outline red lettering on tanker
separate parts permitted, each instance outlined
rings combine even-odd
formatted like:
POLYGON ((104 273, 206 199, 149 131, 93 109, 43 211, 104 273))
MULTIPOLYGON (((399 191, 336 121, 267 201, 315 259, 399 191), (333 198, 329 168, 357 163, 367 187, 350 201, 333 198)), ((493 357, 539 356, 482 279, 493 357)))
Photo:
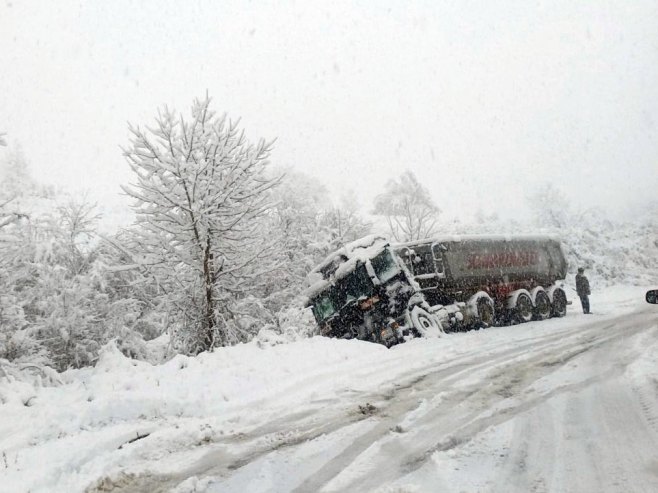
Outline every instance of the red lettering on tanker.
POLYGON ((472 269, 488 269, 506 267, 523 267, 537 264, 539 260, 539 254, 535 251, 515 251, 513 252, 475 253, 468 256, 467 262, 467 268, 472 269))

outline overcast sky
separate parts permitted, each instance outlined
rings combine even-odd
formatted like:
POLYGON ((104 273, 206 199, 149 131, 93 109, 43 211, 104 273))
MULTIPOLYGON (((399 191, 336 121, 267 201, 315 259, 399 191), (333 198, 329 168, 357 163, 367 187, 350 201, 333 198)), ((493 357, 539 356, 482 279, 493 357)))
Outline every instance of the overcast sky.
POLYGON ((119 147, 128 143, 127 123, 150 123, 162 104, 187 112, 192 100, 208 90, 218 111, 240 118, 250 138, 278 138, 272 161, 293 166, 326 182, 333 191, 349 186, 360 192, 365 210, 387 180, 411 168, 430 190, 438 205, 451 215, 480 207, 509 216, 523 209, 526 192, 549 180, 563 190, 577 208, 608 204, 618 210, 655 198, 658 187, 658 1, 567 1, 267 2, 117 1, 105 2, 0 0, 0 130, 7 131, 10 144, 21 144, 35 175, 44 181, 90 189, 97 202, 107 203, 119 197, 119 184, 132 181, 119 147))

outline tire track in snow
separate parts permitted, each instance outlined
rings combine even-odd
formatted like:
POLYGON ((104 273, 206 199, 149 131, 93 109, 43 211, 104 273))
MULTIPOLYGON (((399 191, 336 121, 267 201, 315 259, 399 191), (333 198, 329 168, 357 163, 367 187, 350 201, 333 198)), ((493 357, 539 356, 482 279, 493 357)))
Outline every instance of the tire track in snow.
MULTIPOLYGON (((422 426, 421 430, 413 434, 412 439, 403 441, 396 437, 392 440, 384 438, 375 450, 361 458, 361 463, 354 468, 370 472, 349 481, 324 482, 331 477, 340 476, 343 464, 334 467, 328 463, 322 480, 317 475, 303 483, 297 491, 317 490, 326 485, 328 491, 347 491, 353 488, 373 489, 421 467, 434 452, 448 450, 461 445, 486 428, 506 421, 543 403, 559 394, 579 391, 596 383, 613 377, 623 371, 623 365, 612 368, 605 373, 574 384, 561 386, 547 393, 526 400, 488 415, 487 411, 494 405, 517 395, 523 388, 577 356, 646 329, 641 326, 633 329, 625 324, 617 331, 611 331, 597 339, 592 339, 589 334, 582 334, 587 341, 582 348, 583 341, 572 341, 552 347, 562 352, 546 354, 540 352, 521 366, 519 362, 512 359, 506 368, 491 375, 493 388, 469 389, 455 393, 445 399, 447 405, 439 405, 424 416, 423 423, 417 420, 414 426, 422 426), (458 403, 468 398, 471 411, 464 414, 458 403), (398 468, 394 467, 395 457, 404 458, 398 468), (409 458, 409 450, 419 450, 409 458), (511 393, 504 392, 513 386, 511 393), (384 457, 383 462, 376 457, 384 457), (386 442, 399 442, 393 445, 386 442), (479 397, 481 402, 475 402, 479 397), (437 435, 442 439, 436 440, 437 435)), ((496 368, 497 360, 489 369, 496 368)), ((607 329, 611 328, 616 324, 608 324, 607 329)), ((441 390, 429 387, 428 391, 441 390)))
MULTIPOLYGON (((326 434, 335 433, 357 421, 374 418, 356 412, 358 404, 368 401, 376 402, 380 407, 383 402, 395 399, 406 405, 407 400, 399 400, 402 393, 415 393, 418 385, 429 377, 439 380, 451 377, 459 378, 460 373, 491 364, 492 355, 483 357, 469 353, 435 367, 430 365, 407 372, 381 393, 366 395, 346 388, 333 399, 320 399, 318 405, 297 413, 282 412, 275 420, 247 431, 243 431, 222 437, 218 444, 229 446, 233 449, 240 445, 251 444, 246 451, 239 453, 229 453, 224 448, 216 449, 209 447, 209 451, 192 466, 175 474, 164 475, 151 472, 136 473, 122 472, 112 478, 102 477, 88 488, 89 492, 104 491, 125 492, 149 489, 153 491, 166 491, 191 476, 228 476, 261 457, 284 448, 293 447, 326 434), (295 430, 296 438, 292 440, 267 439, 282 434, 287 430, 295 430)), ((375 437, 389 431, 384 425, 357 443, 366 447, 375 437)), ((510 350, 509 343, 501 342, 493 346, 506 348, 495 359, 506 360, 509 354, 515 353, 517 349, 510 350)), ((380 368, 370 368, 365 376, 385 371, 390 362, 380 364, 380 368)), ((549 341, 563 339, 561 335, 550 335, 549 341)), ((525 349, 536 346, 536 341, 520 347, 525 349)), ((313 380, 318 376, 308 377, 313 380)), ((355 443, 350 449, 355 449, 355 443)))
MULTIPOLYGON (((147 472, 140 475, 124 476, 113 491, 134 491, 136 486, 143 490, 149 482, 159 491, 165 491, 192 476, 216 477, 218 486, 239 473, 247 466, 286 449, 294 450, 319 437, 336 433, 355 423, 363 422, 368 424, 338 456, 328 461, 309 478, 300 477, 297 491, 316 491, 326 486, 333 491, 331 482, 356 463, 373 447, 381 449, 382 456, 374 462, 389 471, 364 484, 374 487, 421 467, 434 452, 458 447, 487 427, 504 421, 539 404, 557 393, 580 390, 577 385, 556 390, 553 394, 536 397, 488 416, 482 416, 491 406, 517 396, 536 379, 560 368, 568 362, 609 341, 629 334, 621 334, 629 316, 595 321, 577 327, 569 326, 553 332, 537 334, 530 331, 510 348, 511 340, 493 341, 484 347, 486 354, 461 354, 449 361, 431 362, 399 375, 380 391, 364 393, 348 388, 341 389, 335 397, 318 399, 301 412, 291 413, 283 407, 277 408, 275 395, 267 396, 254 404, 271 407, 270 413, 280 412, 276 419, 264 425, 257 424, 209 445, 207 454, 187 469, 174 475, 157 475, 147 472), (421 447, 411 447, 402 438, 408 435, 417 436, 427 429, 436 437, 428 441, 420 441, 421 447), (360 414, 356 407, 367 402, 375 404, 379 411, 373 416, 360 414), (411 415, 411 430, 391 431, 411 415), (419 402, 431 402, 429 409, 419 412, 419 402), (482 381, 490 377, 494 385, 482 389, 482 381), (470 378, 475 381, 467 386, 462 383, 470 378), (227 453, 228 447, 239 450, 234 453, 227 453), (401 458, 389 465, 390 457, 401 458)), ((370 376, 380 374, 395 365, 402 365, 408 354, 404 353, 391 358, 386 358, 364 370, 358 362, 341 367, 341 371, 355 371, 366 380, 370 376)), ((287 386, 290 392, 332 375, 331 369, 323 369, 295 381, 295 385, 287 386)), ((361 483, 337 483, 360 488, 361 483)), ((586 388, 593 380, 580 383, 586 388)), ((429 349, 419 348, 420 352, 427 353, 429 349)))
MULTIPOLYGON (((586 387, 577 393, 568 393, 546 405, 537 407, 515 421, 514 438, 509 446, 510 454, 496 469, 499 474, 492 491, 532 491, 539 486, 547 487, 549 491, 641 491, 639 475, 631 472, 658 448, 658 433, 639 427, 640 433, 632 439, 626 437, 639 433, 636 425, 626 432, 621 431, 625 422, 637 422, 641 401, 635 394, 635 389, 623 384, 620 377, 641 351, 640 346, 628 348, 628 333, 614 338, 584 355, 589 361, 581 363, 594 373, 597 368, 617 368, 616 375, 586 387), (525 471, 516 467, 516 455, 519 450, 525 451, 534 467, 525 471)), ((647 336, 655 338, 658 331, 650 329, 646 331, 634 331, 636 341, 643 341, 647 336)), ((654 485, 646 491, 656 490, 654 485)))

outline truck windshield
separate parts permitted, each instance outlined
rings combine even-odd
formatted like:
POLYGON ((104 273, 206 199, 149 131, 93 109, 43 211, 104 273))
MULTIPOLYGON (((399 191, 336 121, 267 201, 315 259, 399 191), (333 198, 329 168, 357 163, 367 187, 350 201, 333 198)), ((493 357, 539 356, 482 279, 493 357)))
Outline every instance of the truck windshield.
POLYGON ((416 256, 413 261, 413 267, 412 271, 414 275, 419 275, 434 274, 434 260, 431 251, 420 251, 416 256))
POLYGON ((324 321, 336 314, 341 309, 350 302, 355 301, 362 297, 371 297, 374 293, 374 288, 364 265, 359 263, 354 271, 339 280, 332 286, 313 299, 312 306, 313 312, 315 317, 318 322, 324 321))
POLYGON ((399 271, 399 267, 392 256, 390 251, 386 249, 370 261, 376 274, 381 283, 385 283, 396 275, 399 271))
POLYGON ((341 307, 351 301, 357 300, 362 297, 371 297, 374 291, 372 282, 369 277, 366 270, 365 265, 359 263, 354 271, 338 281, 337 285, 338 305, 341 307))

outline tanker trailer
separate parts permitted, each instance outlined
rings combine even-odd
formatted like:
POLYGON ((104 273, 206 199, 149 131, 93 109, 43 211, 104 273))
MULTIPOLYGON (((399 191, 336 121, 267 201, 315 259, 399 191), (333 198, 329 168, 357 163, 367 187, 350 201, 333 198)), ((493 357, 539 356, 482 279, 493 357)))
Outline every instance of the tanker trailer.
POLYGON ((486 326, 500 323, 525 322, 534 318, 540 320, 555 316, 560 317, 566 314, 567 301, 565 292, 557 282, 566 277, 567 265, 559 240, 548 236, 447 236, 393 245, 394 250, 406 265, 427 301, 430 305, 457 306, 465 305, 464 313, 466 322, 479 322, 486 326))

